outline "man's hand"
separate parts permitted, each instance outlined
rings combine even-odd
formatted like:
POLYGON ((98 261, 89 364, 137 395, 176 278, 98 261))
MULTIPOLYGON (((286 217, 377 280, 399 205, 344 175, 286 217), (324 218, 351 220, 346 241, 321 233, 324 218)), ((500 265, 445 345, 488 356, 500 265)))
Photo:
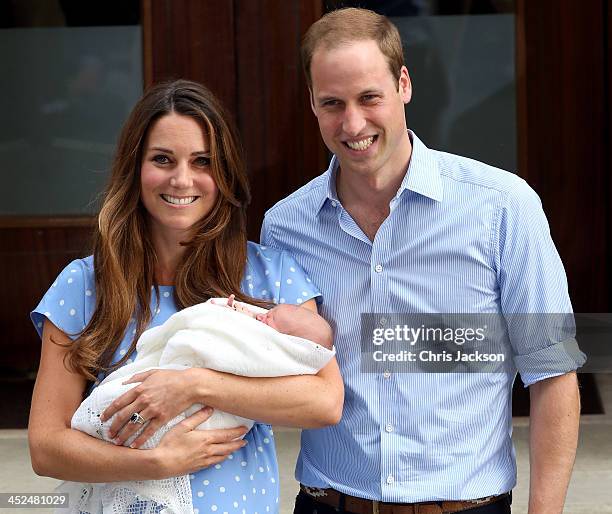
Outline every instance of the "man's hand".
POLYGON ((530 475, 529 514, 561 514, 562 512, 576 452, 578 438, 580 407, 580 400, 576 374, 572 372, 567 374, 543 380, 530 386, 530 475))

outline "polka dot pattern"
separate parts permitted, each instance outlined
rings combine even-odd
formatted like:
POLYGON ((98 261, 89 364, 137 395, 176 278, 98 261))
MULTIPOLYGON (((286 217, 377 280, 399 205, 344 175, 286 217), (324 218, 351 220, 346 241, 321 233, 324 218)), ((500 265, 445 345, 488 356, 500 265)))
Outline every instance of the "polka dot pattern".
MULTIPOLYGON (((279 497, 278 470, 274 447, 272 428, 268 425, 256 423, 246 436, 248 444, 221 463, 190 474, 194 513, 209 513, 213 512, 235 514, 242 512, 248 514, 268 512, 279 514, 279 497)), ((69 334, 78 334, 84 328, 91 317, 95 304, 95 285, 93 269, 93 258, 73 261, 59 276, 32 314, 34 324, 40 334, 45 318, 52 319, 60 329, 69 334)), ((287 253, 249 243, 247 266, 241 286, 243 291, 254 296, 277 303, 298 303, 316 297, 319 293, 305 275, 297 262, 287 253)), ((153 294, 151 309, 154 316, 148 328, 164 323, 176 311, 172 286, 159 286, 159 299, 153 294)), ((125 357, 130 347, 135 331, 135 319, 131 318, 125 335, 112 360, 116 362, 125 357)), ((130 362, 137 356, 135 351, 126 361, 130 362)), ((105 377, 100 373, 98 381, 105 377)))
POLYGON ((85 305, 91 301, 86 292, 90 292, 90 298, 94 287, 94 277, 87 259, 72 261, 58 276, 37 307, 30 315, 37 331, 41 334, 45 319, 51 320, 71 338, 75 339, 85 326, 86 310, 85 305))

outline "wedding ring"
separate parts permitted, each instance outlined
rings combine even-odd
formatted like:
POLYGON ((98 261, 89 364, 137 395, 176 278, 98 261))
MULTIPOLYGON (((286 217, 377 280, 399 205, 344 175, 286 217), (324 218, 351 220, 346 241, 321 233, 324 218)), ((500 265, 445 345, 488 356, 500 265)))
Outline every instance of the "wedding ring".
POLYGON ((146 421, 139 413, 135 412, 131 416, 129 420, 130 423, 143 425, 147 422, 146 421))

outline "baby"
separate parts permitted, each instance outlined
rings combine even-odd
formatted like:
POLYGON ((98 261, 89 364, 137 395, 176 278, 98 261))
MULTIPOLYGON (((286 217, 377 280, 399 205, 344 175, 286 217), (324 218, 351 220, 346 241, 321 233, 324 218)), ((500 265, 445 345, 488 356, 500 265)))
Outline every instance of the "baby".
MULTIPOLYGON (((137 355, 134 361, 116 370, 103 380, 80 405, 72 418, 71 427, 110 442, 109 429, 114 418, 101 423, 100 415, 112 401, 139 383, 123 384, 132 375, 151 369, 186 369, 190 367, 201 367, 248 377, 269 377, 306 374, 315 374, 334 357, 333 334, 329 325, 321 316, 303 307, 285 304, 279 305, 269 310, 239 302, 232 295, 228 298, 213 299, 175 313, 163 324, 145 331, 137 342, 137 355)), ((151 512, 192 513, 190 481, 187 475, 160 480, 90 484, 64 482, 57 490, 66 493, 78 501, 71 503, 69 512, 121 512, 129 505, 139 503, 139 513, 146 506, 151 512)), ((197 429, 212 429, 245 426, 250 429, 255 422, 235 415, 216 410, 207 421, 199 425, 197 429)), ((143 445, 144 449, 153 448, 172 427, 203 407, 198 403, 164 425, 143 445)), ((127 447, 142 432, 142 428, 124 443, 127 447)))
POLYGON ((231 294, 227 299, 212 299, 211 304, 222 305, 249 316, 267 325, 281 333, 307 339, 332 351, 333 343, 333 332, 326 320, 313 311, 296 305, 286 304, 280 304, 263 313, 253 306, 242 302, 235 301, 235 295, 231 294))

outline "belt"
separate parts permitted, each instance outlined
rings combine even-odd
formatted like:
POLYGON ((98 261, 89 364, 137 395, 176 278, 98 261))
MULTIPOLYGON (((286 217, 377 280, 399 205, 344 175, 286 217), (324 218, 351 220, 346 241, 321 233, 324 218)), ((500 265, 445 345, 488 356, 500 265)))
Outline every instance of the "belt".
POLYGON ((325 489, 309 487, 300 484, 300 490, 317 502, 330 506, 342 512, 354 514, 450 514, 480 507, 499 501, 508 496, 508 493, 471 500, 449 501, 410 503, 393 503, 376 501, 347 495, 330 488, 325 489))

